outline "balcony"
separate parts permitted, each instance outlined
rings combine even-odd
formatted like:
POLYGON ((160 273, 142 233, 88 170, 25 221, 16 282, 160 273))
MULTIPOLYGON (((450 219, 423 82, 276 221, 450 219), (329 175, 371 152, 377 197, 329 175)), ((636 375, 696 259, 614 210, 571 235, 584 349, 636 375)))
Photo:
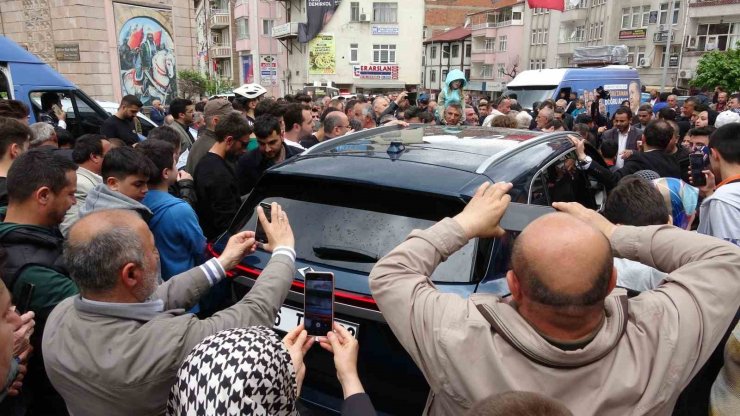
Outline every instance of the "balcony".
POLYGON ((473 49, 471 55, 471 62, 484 64, 491 65, 495 63, 495 51, 492 49, 489 50, 485 49, 473 49))
POLYGON ((232 54, 232 49, 230 45, 212 45, 210 49, 210 57, 213 59, 227 59, 231 58, 232 54))
POLYGON ((210 28, 216 30, 226 28, 230 26, 230 18, 228 9, 211 9, 210 11, 209 24, 210 28))
POLYGON ((283 39, 298 38, 298 22, 290 22, 285 24, 280 25, 272 27, 272 37, 278 39, 283 39))
POLYGON ((579 7, 574 9, 567 10, 561 14, 561 19, 560 17, 561 22, 581 20, 581 21, 585 21, 588 17, 589 13, 588 9, 579 7))

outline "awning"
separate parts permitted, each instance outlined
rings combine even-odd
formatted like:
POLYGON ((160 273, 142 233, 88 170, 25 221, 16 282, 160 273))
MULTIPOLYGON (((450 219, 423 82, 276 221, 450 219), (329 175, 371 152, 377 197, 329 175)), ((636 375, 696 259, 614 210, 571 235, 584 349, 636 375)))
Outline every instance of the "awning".
POLYGON ((366 82, 358 82, 353 85, 357 88, 376 89, 401 89, 405 88, 405 83, 401 81, 390 81, 370 82, 364 81, 366 82))

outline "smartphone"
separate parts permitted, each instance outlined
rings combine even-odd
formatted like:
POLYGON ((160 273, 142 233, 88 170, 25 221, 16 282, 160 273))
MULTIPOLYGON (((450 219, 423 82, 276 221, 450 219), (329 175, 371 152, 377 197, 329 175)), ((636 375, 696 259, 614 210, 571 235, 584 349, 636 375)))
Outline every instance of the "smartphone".
POLYGON ((413 106, 417 104, 417 92, 408 92, 407 96, 408 102, 409 100, 409 105, 413 106))
POLYGON ((325 337, 330 330, 331 332, 334 319, 334 274, 329 272, 306 272, 305 276, 304 309, 304 316, 305 328, 309 336, 318 336, 325 337))
POLYGON ((692 185, 697 186, 706 186, 706 178, 703 172, 706 168, 705 159, 705 153, 701 150, 690 154, 690 167, 691 171, 692 185))
MULTIPOLYGON (((257 222, 255 233, 255 240, 263 244, 269 243, 268 242, 267 236, 258 217, 257 222)), ((271 222, 271 204, 263 202, 259 204, 261 206, 268 221, 271 222)))
POLYGON ((557 211, 549 206, 534 205, 517 203, 510 203, 505 212, 500 222, 500 225, 504 230, 509 231, 521 232, 528 225, 539 217, 555 212, 557 211))
POLYGON ((21 315, 25 313, 30 309, 30 305, 34 290, 35 290, 35 285, 29 283, 25 283, 22 288, 19 298, 15 302, 17 312, 21 315))

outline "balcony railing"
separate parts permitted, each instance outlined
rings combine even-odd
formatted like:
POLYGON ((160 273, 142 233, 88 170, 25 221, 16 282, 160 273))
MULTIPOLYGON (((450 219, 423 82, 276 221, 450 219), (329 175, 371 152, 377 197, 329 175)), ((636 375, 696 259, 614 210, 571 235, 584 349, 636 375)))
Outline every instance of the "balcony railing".
POLYGON ((558 41, 562 44, 567 43, 575 43, 584 42, 585 40, 585 36, 579 36, 581 37, 567 38, 562 38, 558 41))
POLYGON ((230 45, 217 44, 219 45, 213 45, 210 50, 210 54, 212 58, 217 59, 231 58, 232 53, 232 49, 230 45))
POLYGON ((506 20, 508 21, 494 22, 488 22, 476 24, 472 25, 472 30, 477 30, 491 28, 496 28, 500 27, 509 26, 513 24, 513 20, 506 20))
POLYGON ((740 0, 693 0, 689 5, 689 7, 699 7, 718 6, 727 5, 740 4, 740 0))
POLYGON ((220 29, 228 27, 230 24, 230 20, 229 11, 226 9, 210 9, 209 25, 211 29, 220 29))

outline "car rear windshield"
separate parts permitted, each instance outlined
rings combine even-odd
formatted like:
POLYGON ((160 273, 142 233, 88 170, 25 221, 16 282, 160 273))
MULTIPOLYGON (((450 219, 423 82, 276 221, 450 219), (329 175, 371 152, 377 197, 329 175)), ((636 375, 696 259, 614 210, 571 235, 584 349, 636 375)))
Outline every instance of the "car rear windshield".
MULTIPOLYGON (((429 228, 436 221, 382 212, 279 197, 270 197, 260 202, 278 202, 288 214, 296 240, 296 250, 298 258, 307 262, 330 265, 363 273, 370 273, 375 263, 374 259, 382 258, 405 239, 412 230, 429 228)), ((440 265, 433 273, 432 280, 439 282, 471 282, 476 250, 476 240, 472 240, 440 265)), ((242 228, 244 230, 255 230, 257 218, 256 210, 242 228)))

